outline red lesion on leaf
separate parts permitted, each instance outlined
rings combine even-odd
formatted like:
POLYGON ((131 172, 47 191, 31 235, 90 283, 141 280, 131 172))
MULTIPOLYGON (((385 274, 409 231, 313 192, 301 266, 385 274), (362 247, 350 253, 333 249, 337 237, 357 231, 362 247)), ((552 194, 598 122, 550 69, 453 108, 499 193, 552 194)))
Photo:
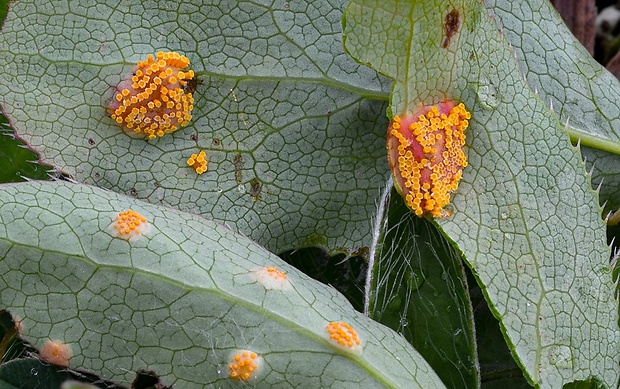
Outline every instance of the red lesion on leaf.
POLYGON ((462 103, 458 105, 451 101, 447 100, 436 105, 419 107, 415 112, 410 112, 395 116, 389 126, 387 143, 388 161, 393 174, 395 187, 404 198, 408 207, 418 216, 446 217, 450 214, 444 208, 450 201, 450 194, 457 190, 463 169, 467 166, 466 156, 463 150, 465 139, 464 132, 471 116, 462 103))
POLYGON ((441 46, 443 48, 447 48, 452 38, 458 31, 460 27, 460 15, 458 11, 453 8, 446 16, 443 26, 444 36, 441 46))

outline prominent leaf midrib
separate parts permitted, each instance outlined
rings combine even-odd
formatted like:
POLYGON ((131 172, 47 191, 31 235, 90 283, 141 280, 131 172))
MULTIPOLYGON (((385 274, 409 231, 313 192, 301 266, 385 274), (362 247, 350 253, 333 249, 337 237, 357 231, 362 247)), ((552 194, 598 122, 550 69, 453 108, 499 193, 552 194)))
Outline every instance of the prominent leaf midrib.
POLYGON ((564 126, 565 131, 569 134, 571 140, 575 143, 579 143, 586 146, 604 151, 618 155, 620 155, 620 142, 615 142, 608 138, 604 138, 601 136, 595 136, 583 130, 573 127, 571 127, 569 122, 569 124, 564 126))
MULTIPOLYGON (((194 71, 196 78, 205 77, 226 80, 232 80, 242 82, 248 81, 290 83, 307 83, 329 87, 346 91, 364 98, 383 101, 388 101, 391 93, 388 91, 364 88, 328 77, 302 77, 258 75, 247 74, 241 75, 228 74, 205 70, 194 71)), ((69 60, 51 59, 39 54, 21 53, 15 53, 8 51, 0 51, 0 55, 23 55, 33 57, 38 57, 46 61, 51 64, 60 65, 73 65, 78 64, 87 67, 103 68, 113 66, 121 67, 134 66, 136 63, 128 62, 113 62, 104 64, 81 61, 73 59, 69 60)))
MULTIPOLYGON (((538 283, 540 284, 541 292, 536 307, 536 315, 534 327, 535 328, 537 337, 535 341, 537 346, 535 350, 533 371, 534 370, 535 377, 532 377, 534 382, 539 382, 540 378, 539 375, 539 371, 542 349, 541 341, 540 320, 538 319, 542 317, 541 311, 542 301, 546 292, 544 285, 542 281, 539 266, 535 266, 538 283)), ((532 229, 526 228, 523 235, 526 240, 528 249, 533 258, 537 258, 533 247, 530 236, 532 229)), ((517 202, 521 203, 521 195, 522 191, 519 184, 518 176, 515 176, 514 182, 515 184, 517 196, 517 202)), ((527 219, 522 207, 518 207, 521 220, 526 221, 527 219)), ((524 368, 523 371, 526 376, 530 369, 524 368)), ((520 362, 520 359, 516 353, 514 355, 516 360, 520 362)))
POLYGON ((96 271, 103 270, 108 270, 128 273, 132 275, 140 275, 146 278, 155 278, 161 281, 175 286, 187 292, 196 292, 214 296, 230 303, 235 306, 240 306, 294 331, 333 351, 333 355, 339 355, 350 359, 365 371, 378 382, 389 388, 398 388, 400 387, 390 380, 377 369, 367 360, 357 355, 339 351, 332 346, 326 339, 311 331, 288 319, 263 308, 247 300, 217 288, 210 289, 203 287, 186 285, 179 281, 169 277, 143 269, 106 264, 103 265, 98 263, 94 260, 85 256, 70 254, 57 250, 41 249, 37 246, 32 246, 17 242, 7 238, 0 238, 0 242, 7 242, 10 246, 32 249, 37 249, 46 252, 79 260, 92 266, 96 271))

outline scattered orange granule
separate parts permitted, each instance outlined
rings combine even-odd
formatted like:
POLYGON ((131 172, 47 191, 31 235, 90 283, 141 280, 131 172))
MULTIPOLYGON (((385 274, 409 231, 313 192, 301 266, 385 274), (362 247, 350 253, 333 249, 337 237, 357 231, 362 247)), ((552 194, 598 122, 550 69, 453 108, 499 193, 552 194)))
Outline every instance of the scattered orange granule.
POLYGON ((190 158, 187 160, 187 164, 191 167, 200 175, 208 170, 208 162, 205 151, 200 151, 200 154, 192 154, 190 158))
POLYGON ((450 214, 443 208, 450 203, 450 194, 457 189, 462 175, 462 169, 467 166, 466 156, 463 150, 465 139, 464 132, 468 125, 471 116, 463 104, 456 105, 449 100, 435 106, 422 107, 414 113, 402 116, 395 116, 389 126, 387 143, 388 159, 394 179, 396 189, 405 199, 407 206, 418 216, 446 217, 450 214))
POLYGON ((126 239, 131 239, 149 231, 150 226, 146 218, 139 213, 130 209, 120 212, 117 216, 115 222, 111 223, 113 227, 112 232, 117 236, 126 239))
POLYGON ((235 379, 241 381, 245 381, 256 376, 262 364, 262 358, 254 352, 247 350, 239 350, 234 353, 229 362, 229 378, 235 379))
POLYGON ((124 80, 116 87, 118 92, 113 98, 109 108, 110 116, 126 131, 145 135, 150 139, 154 139, 188 124, 192 117, 191 112, 193 108, 194 99, 191 93, 186 92, 188 81, 193 79, 194 75, 193 70, 183 71, 190 63, 188 58, 175 52, 158 52, 156 60, 150 53, 147 60, 138 62, 131 77, 124 80))
POLYGON ((277 268, 276 266, 268 266, 270 267, 265 267, 253 272, 254 278, 260 283, 267 289, 277 289, 281 290, 290 288, 290 283, 285 273, 277 268))
POLYGON ((340 322, 331 322, 326 326, 326 330, 329 336, 329 339, 331 343, 339 347, 348 351, 357 351, 361 350, 361 342, 354 328, 346 322, 338 321, 340 322))
POLYGON ((56 365, 63 366, 69 366, 69 361, 72 355, 69 346, 66 344, 58 341, 50 340, 44 344, 39 353, 42 359, 49 363, 56 365))

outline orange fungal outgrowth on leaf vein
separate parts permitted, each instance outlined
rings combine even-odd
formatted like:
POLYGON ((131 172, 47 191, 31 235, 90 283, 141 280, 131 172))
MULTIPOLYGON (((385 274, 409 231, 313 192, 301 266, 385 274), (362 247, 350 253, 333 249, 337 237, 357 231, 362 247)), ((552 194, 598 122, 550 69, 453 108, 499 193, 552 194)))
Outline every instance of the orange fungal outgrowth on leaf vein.
POLYGON ((457 190, 463 169, 468 165, 463 149, 465 142, 465 132, 471 116, 462 103, 457 105, 449 100, 436 105, 422 107, 413 113, 394 117, 389 126, 387 142, 388 159, 397 191, 403 196, 408 207, 418 216, 446 217, 451 214, 443 208, 450 203, 451 193, 457 190))
POLYGON ((188 58, 175 52, 160 52, 156 53, 156 58, 149 54, 146 60, 138 62, 131 76, 121 81, 109 107, 110 116, 127 132, 131 133, 142 134, 150 139, 155 139, 188 124, 192 117, 194 99, 191 92, 187 92, 188 88, 188 82, 194 78, 193 70, 183 71, 190 63, 188 58))

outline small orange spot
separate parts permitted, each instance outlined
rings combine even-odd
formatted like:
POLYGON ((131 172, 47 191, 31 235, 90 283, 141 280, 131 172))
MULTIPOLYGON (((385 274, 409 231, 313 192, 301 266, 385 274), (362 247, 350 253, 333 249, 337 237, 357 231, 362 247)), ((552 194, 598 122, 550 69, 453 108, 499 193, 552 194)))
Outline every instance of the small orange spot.
POLYGON ((347 351, 360 352, 361 350, 361 342, 354 328, 346 322, 340 321, 338 322, 331 322, 326 326, 326 330, 329 337, 330 342, 336 346, 347 351))
POLYGON ((287 278, 286 273, 280 270, 275 266, 268 266, 260 269, 252 273, 254 278, 267 289, 285 290, 291 287, 290 282, 287 278))
POLYGON ((395 116, 388 129, 387 147, 388 151, 388 161, 392 171, 395 187, 404 198, 408 207, 418 216, 446 217, 452 214, 444 209, 450 202, 451 193, 457 190, 463 169, 468 165, 463 148, 465 144, 465 131, 468 126, 471 115, 462 104, 456 105, 449 100, 435 106, 422 107, 415 112, 400 116, 395 116))
POLYGON ((118 92, 111 101, 108 111, 111 117, 124 128, 127 132, 140 134, 154 139, 188 124, 192 117, 194 99, 192 94, 185 91, 189 81, 195 76, 193 70, 183 71, 190 63, 188 58, 175 52, 158 52, 155 59, 150 53, 145 61, 140 61, 134 69, 132 76, 122 81, 117 87, 118 92), (161 100, 167 103, 162 105, 161 100))
POLYGON ((208 160, 205 151, 200 151, 200 154, 192 154, 190 158, 187 160, 187 164, 191 167, 200 175, 208 170, 208 160))
POLYGON ((44 344, 39 353, 42 359, 49 363, 56 365, 63 366, 69 366, 69 361, 72 355, 69 346, 66 344, 58 341, 50 340, 44 344))
POLYGON ((109 230, 115 236, 125 239, 134 240, 141 235, 148 232, 150 229, 150 225, 145 217, 139 213, 130 209, 121 212, 116 216, 116 220, 111 224, 109 230))
POLYGON ((231 357, 228 364, 229 370, 229 378, 241 381, 246 381, 256 377, 260 370, 262 365, 262 358, 257 353, 247 350, 237 350, 231 357))

